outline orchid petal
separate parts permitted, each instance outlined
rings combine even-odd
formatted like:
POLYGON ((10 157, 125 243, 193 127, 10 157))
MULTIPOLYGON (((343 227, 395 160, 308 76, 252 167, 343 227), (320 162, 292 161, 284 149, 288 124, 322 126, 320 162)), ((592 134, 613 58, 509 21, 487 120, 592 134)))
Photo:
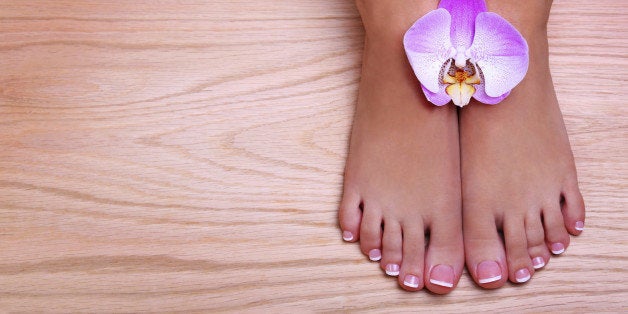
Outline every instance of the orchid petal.
POLYGON ((524 78, 528 68, 529 59, 528 52, 528 47, 526 41, 516 29, 504 19, 495 13, 487 12, 479 13, 476 19, 475 35, 470 50, 471 60, 479 65, 483 74, 486 95, 492 97, 500 97, 508 92, 518 84, 524 78))
POLYGON ((430 91, 422 85, 421 86, 427 100, 433 104, 437 106, 442 106, 450 102, 452 98, 445 92, 446 85, 441 84, 438 92, 434 93, 430 91))
POLYGON ((438 93, 440 88, 439 83, 440 72, 443 65, 451 56, 452 49, 450 38, 451 17, 445 9, 438 9, 430 12, 415 22, 413 26, 407 31, 404 37, 404 45, 408 59, 416 76, 426 89, 434 93, 438 93))
POLYGON ((473 40, 475 25, 475 18, 479 13, 488 11, 484 0, 441 0, 439 4, 439 8, 444 8, 450 13, 452 21, 451 28, 451 40, 454 48, 458 49, 461 48, 468 49, 471 45, 473 40))
POLYGON ((485 88, 484 83, 481 83, 473 86, 477 89, 474 95, 473 94, 473 98, 482 103, 491 105, 498 104, 510 94, 510 91, 509 91, 502 95, 497 97, 492 97, 487 95, 485 91, 485 88))

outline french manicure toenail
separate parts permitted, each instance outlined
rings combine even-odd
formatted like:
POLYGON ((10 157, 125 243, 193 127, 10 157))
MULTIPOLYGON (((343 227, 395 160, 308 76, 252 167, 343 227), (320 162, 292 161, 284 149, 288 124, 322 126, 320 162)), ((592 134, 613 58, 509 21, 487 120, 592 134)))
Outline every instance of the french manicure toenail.
POLYGON ((343 232, 342 236, 344 241, 352 241, 353 239, 353 234, 351 232, 347 231, 343 231, 343 232))
POLYGON ((575 229, 579 231, 583 231, 584 229, 584 222, 582 221, 577 221, 575 224, 575 229))
POLYGON ((388 264, 386 267, 386 274, 390 276, 398 276, 399 274, 399 269, 400 269, 399 265, 395 264, 388 264))
POLYGON ((482 261, 477 267, 478 282, 481 284, 489 283, 497 281, 502 278, 501 273, 501 269, 498 263, 494 261, 482 261))
POLYGON ((565 248, 563 244, 561 243, 554 243, 551 245, 551 249, 552 253, 556 255, 561 254, 565 251, 565 248))
POLYGON ((378 249, 371 249, 373 250, 369 251, 369 259, 372 261, 377 261, 381 260, 381 251, 378 249))
POLYGON ((528 281, 531 277, 531 275, 528 269, 524 268, 519 270, 515 273, 515 275, 516 281, 519 283, 523 283, 528 281))
POLYGON ((452 267, 445 265, 436 265, 431 271, 430 278, 430 282, 433 284, 449 288, 453 288, 454 278, 454 272, 452 267))
POLYGON ((419 286, 419 279, 417 276, 411 275, 406 275, 404 279, 404 285, 413 288, 418 288, 419 286))
POLYGON ((533 260, 533 265, 534 269, 539 269, 545 266, 545 261, 543 257, 535 257, 533 260))

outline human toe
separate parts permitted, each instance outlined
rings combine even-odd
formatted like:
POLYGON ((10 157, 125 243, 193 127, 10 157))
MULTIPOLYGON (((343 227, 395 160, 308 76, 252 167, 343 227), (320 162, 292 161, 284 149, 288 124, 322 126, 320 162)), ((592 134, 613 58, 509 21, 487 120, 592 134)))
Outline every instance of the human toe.
POLYGON ((454 218, 445 219, 435 220, 430 227, 430 239, 426 253, 425 264, 425 276, 424 280, 426 288, 431 291, 438 294, 443 294, 451 292, 457 284, 461 275, 464 265, 464 250, 460 217, 454 218))
POLYGON ((563 216, 558 204, 547 206, 543 211, 543 222, 547 246, 554 255, 559 255, 563 253, 569 245, 570 241, 569 235, 565 227, 563 216))
POLYGON ((398 276, 402 259, 402 237, 400 224, 396 221, 392 219, 384 220, 384 228, 382 240, 382 258, 380 264, 385 273, 390 276, 398 276))
POLYGON ((451 291, 457 283, 459 276, 456 276, 454 269, 448 265, 439 264, 433 267, 427 274, 429 274, 429 280, 425 281, 427 286, 430 291, 440 294, 447 293, 451 291))
POLYGON ((360 226, 362 219, 362 212, 360 208, 360 197, 358 193, 349 188, 345 187, 339 209, 339 221, 342 233, 343 240, 349 242, 355 242, 359 240, 360 230, 360 226))
POLYGON ((536 270, 543 268, 549 261, 551 254, 545 242, 545 236, 540 214, 540 212, 531 212, 526 219, 525 225, 527 238, 528 252, 530 258, 532 262, 532 267, 536 270))
POLYGON ((527 281, 533 272, 532 262, 529 255, 526 231, 524 225, 524 220, 522 217, 510 216, 505 218, 503 229, 505 246, 509 272, 509 277, 511 282, 520 283, 527 281))
POLYGON ((569 233, 575 235, 579 235, 584 230, 585 220, 585 207, 584 200, 577 185, 577 179, 574 183, 570 183, 568 188, 563 192, 564 201, 562 205, 562 210, 565 226, 569 233))
POLYGON ((515 272, 515 279, 514 281, 518 283, 524 283, 528 281, 531 277, 531 274, 528 268, 521 268, 515 272))
POLYGON ((402 288, 409 291, 416 291, 422 289, 424 284, 423 278, 425 243, 425 235, 422 223, 407 223, 402 226, 403 230, 403 244, 402 252, 403 256, 399 276, 399 283, 402 288))
POLYGON ((475 271, 476 275, 476 282, 483 287, 488 288, 498 287, 504 284, 502 280, 504 271, 497 261, 489 260, 484 260, 476 265, 475 271))
POLYGON ((503 286, 508 276, 508 269, 505 262, 505 254, 503 245, 496 228, 495 223, 491 216, 482 215, 464 220, 464 241, 466 261, 467 266, 475 282, 480 286, 487 289, 493 289, 503 286))
POLYGON ((381 250, 382 234, 382 223, 381 212, 377 208, 366 203, 360 228, 360 247, 363 253, 372 261, 380 261, 382 256, 381 250))

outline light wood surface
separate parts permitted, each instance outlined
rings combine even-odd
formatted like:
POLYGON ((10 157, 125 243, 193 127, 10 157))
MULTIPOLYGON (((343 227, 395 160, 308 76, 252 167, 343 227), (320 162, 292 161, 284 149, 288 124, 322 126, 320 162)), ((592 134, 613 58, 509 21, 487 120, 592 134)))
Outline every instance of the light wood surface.
POLYGON ((628 197, 628 135, 626 79, 628 68, 628 1, 556 0, 549 25, 552 71, 574 151, 587 208, 587 228, 562 257, 555 258, 527 284, 487 292, 476 287, 465 272, 457 290, 448 296, 404 292, 361 254, 357 245, 343 243, 337 226, 337 207, 340 197, 344 162, 359 78, 363 29, 352 0, 198 1, 39 1, 1 0, 0 11, 0 312, 55 312, 222 311, 245 312, 383 311, 442 312, 518 311, 621 312, 628 311, 628 197))

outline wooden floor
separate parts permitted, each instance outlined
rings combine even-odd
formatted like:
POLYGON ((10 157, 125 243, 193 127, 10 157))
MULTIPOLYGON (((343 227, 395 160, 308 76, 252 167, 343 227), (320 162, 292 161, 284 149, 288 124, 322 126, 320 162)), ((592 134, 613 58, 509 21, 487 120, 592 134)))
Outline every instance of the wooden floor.
POLYGON ((342 242, 336 223, 347 144, 360 73, 363 30, 352 0, 70 1, 1 0, 0 11, 0 312, 62 312, 213 311, 254 312, 374 311, 451 312, 511 311, 626 312, 628 308, 628 96, 625 85, 628 66, 628 1, 556 0, 549 26, 553 75, 574 151, 587 208, 587 228, 564 255, 555 259, 529 283, 487 292, 476 287, 465 272, 457 290, 448 296, 404 292, 361 254, 357 246, 342 242))

